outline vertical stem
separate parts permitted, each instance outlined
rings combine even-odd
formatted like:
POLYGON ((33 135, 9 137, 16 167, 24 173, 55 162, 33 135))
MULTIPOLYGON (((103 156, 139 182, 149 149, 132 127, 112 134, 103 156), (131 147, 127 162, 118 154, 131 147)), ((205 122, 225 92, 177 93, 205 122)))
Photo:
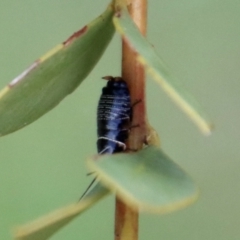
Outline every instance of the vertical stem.
MULTIPOLYGON (((129 139, 128 143, 129 149, 141 149, 146 135, 146 119, 145 96, 145 77, 144 68, 137 62, 136 57, 136 52, 129 46, 127 42, 123 38, 122 47, 122 75, 123 79, 127 82, 130 90, 132 104, 138 100, 142 101, 134 107, 133 112, 133 116, 132 125, 140 124, 138 128, 132 128, 129 139)), ((122 201, 117 198, 116 199, 115 226, 115 240, 138 240, 138 212, 124 204, 122 201)), ((133 20, 140 30, 143 35, 147 34, 146 33, 147 4, 147 0, 132 0, 130 5, 128 9, 131 16, 133 20)))
MULTIPOLYGON (((131 94, 131 99, 133 104, 137 100, 141 99, 141 104, 137 104, 134 108, 133 121, 133 125, 138 124, 141 126, 133 129, 132 128, 129 140, 129 147, 132 149, 140 149, 144 140, 145 136, 146 129, 145 122, 146 115, 145 104, 145 76, 144 69, 141 64, 137 61, 135 52, 123 38, 122 49, 122 76, 125 81, 127 81, 131 94)), ((131 5, 129 7, 129 12, 133 20, 140 30, 143 35, 147 34, 146 33, 146 27, 147 5, 147 0, 133 0, 131 5)))

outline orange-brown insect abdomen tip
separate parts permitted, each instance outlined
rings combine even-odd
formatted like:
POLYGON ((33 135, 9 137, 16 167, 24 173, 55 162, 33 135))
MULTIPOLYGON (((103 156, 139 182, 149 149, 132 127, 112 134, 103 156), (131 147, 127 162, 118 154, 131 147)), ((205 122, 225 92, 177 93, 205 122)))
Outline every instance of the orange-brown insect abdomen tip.
POLYGON ((106 81, 112 80, 115 78, 111 76, 105 76, 101 78, 106 80, 108 80, 106 81))

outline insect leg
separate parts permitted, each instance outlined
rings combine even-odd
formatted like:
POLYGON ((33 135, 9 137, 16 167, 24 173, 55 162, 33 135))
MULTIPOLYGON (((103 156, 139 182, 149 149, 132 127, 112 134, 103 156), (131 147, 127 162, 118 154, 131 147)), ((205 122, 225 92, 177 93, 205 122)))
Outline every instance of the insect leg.
POLYGON ((138 104, 142 102, 142 100, 140 99, 136 99, 138 100, 135 100, 131 106, 132 109, 138 104))

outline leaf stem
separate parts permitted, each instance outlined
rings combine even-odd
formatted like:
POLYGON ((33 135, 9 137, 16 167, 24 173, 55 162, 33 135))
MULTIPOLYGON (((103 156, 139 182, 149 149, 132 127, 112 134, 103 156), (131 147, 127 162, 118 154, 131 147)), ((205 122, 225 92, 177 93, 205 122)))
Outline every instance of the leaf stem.
MULTIPOLYGON (((122 41, 122 75, 123 79, 127 82, 130 90, 132 104, 137 101, 141 99, 141 103, 134 106, 133 112, 133 116, 132 125, 138 124, 140 127, 132 128, 129 139, 128 144, 129 149, 141 149, 144 141, 146 137, 146 118, 145 95, 145 74, 144 69, 137 60, 135 52, 124 38, 122 41)), ((138 240, 138 211, 131 208, 116 197, 115 224, 115 240, 138 240)), ((128 7, 129 12, 133 20, 140 30, 143 35, 147 34, 146 33, 147 5, 147 0, 132 0, 128 7)))

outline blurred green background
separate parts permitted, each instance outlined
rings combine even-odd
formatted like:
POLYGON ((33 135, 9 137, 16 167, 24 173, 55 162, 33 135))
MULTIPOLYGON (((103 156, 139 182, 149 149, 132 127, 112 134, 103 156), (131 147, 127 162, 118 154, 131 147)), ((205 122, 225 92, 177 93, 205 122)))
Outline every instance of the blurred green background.
MULTIPOLYGON (((240 73, 240 2, 236 0, 212 0, 185 0, 181 1, 153 0, 149 2, 148 19, 148 39, 182 83, 201 103, 214 121, 215 130, 212 136, 204 137, 182 112, 180 112, 149 77, 147 83, 148 112, 151 123, 159 133, 164 151, 193 177, 201 189, 201 197, 195 205, 172 214, 159 216, 155 215, 141 214, 140 221, 140 239, 164 240, 240 240, 240 176, 239 172, 240 166, 240 73)), ((16 226, 34 219, 58 208, 76 201, 92 178, 86 176, 85 158, 96 153, 96 108, 101 89, 105 83, 100 78, 106 75, 120 75, 120 40, 117 34, 100 62, 79 88, 52 111, 29 126, 13 134, 0 138, 0 239, 11 240, 11 231, 16 226)), ((40 56, 100 14, 109 1, 72 0, 14 1, 1 0, 0 5, 0 46, 0 87, 2 88, 40 56)), ((113 239, 114 197, 108 197, 89 210, 53 237, 54 240, 101 239, 113 239)))

